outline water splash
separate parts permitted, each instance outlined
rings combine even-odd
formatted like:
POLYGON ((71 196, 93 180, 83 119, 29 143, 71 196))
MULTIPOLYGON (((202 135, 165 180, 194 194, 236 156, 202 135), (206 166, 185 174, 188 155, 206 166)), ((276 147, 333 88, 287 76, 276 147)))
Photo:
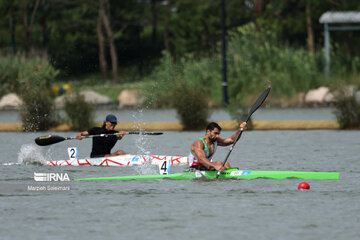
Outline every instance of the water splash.
POLYGON ((40 147, 34 144, 23 144, 20 149, 20 151, 18 154, 18 163, 27 165, 28 164, 37 164, 46 165, 47 159, 46 161, 46 156, 50 153, 50 148, 45 154, 43 148, 40 147))
POLYGON ((154 165, 152 165, 150 160, 148 161, 147 161, 142 165, 136 165, 134 168, 135 171, 140 175, 148 175, 159 174, 158 166, 154 165))
MULTIPOLYGON (((137 151, 136 154, 139 155, 150 155, 151 153, 149 149, 148 151, 149 145, 149 136, 139 134, 136 138, 135 141, 135 146, 137 147, 137 151)), ((142 165, 137 166, 134 168, 136 172, 142 175, 158 174, 158 171, 157 166, 151 165, 151 160, 149 159, 142 165)), ((133 112, 132 117, 135 119, 134 123, 137 129, 140 131, 142 130, 141 124, 143 121, 144 115, 143 111, 145 110, 143 109, 138 109, 137 111, 133 112)))

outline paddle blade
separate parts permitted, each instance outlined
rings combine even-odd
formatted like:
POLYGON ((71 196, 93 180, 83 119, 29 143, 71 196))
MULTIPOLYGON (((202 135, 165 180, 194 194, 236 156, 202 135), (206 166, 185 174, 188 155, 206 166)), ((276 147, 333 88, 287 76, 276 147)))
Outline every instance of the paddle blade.
POLYGON ((253 113, 260 107, 267 97, 271 89, 271 87, 268 88, 261 94, 253 105, 248 114, 248 116, 245 122, 249 122, 248 121, 253 113))
POLYGON ((47 135, 49 136, 45 136, 39 137, 35 139, 35 143, 40 146, 45 146, 53 144, 64 141, 66 138, 60 136, 54 135, 47 135))

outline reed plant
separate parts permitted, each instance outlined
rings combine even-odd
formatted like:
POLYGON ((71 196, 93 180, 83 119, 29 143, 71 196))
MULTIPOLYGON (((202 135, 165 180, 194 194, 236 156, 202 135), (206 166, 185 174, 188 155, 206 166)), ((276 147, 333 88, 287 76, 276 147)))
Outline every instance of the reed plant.
POLYGON ((164 52, 164 55, 159 64, 154 70, 152 74, 145 79, 145 82, 151 83, 146 85, 144 92, 146 99, 146 107, 165 108, 173 108, 174 106, 172 101, 168 100, 172 98, 172 89, 177 87, 178 81, 181 80, 181 84, 186 84, 195 88, 207 91, 208 96, 212 99, 212 105, 216 105, 221 104, 221 82, 218 80, 221 79, 221 67, 219 59, 213 58, 198 59, 191 54, 183 57, 177 62, 172 62, 170 56, 164 52))
POLYGON ((208 94, 202 89, 195 88, 189 84, 184 81, 179 81, 172 90, 172 99, 173 105, 177 112, 177 114, 181 121, 185 130, 197 130, 204 129, 207 124, 207 119, 209 115, 208 98, 208 94))
POLYGON ((5 94, 13 92, 17 92, 17 89, 19 89, 17 78, 18 77, 19 69, 21 68, 23 60, 21 56, 15 56, 17 57, 6 55, 0 54, 0 97, 5 94))
POLYGON ((341 129, 349 129, 360 128, 360 103, 356 99, 355 91, 350 87, 346 87, 342 86, 337 89, 335 95, 335 105, 334 103, 335 110, 334 112, 336 116, 338 122, 341 129))
POLYGON ((182 68, 181 64, 173 64, 169 54, 163 51, 163 56, 158 66, 157 66, 149 77, 145 78, 145 81, 148 83, 146 89, 145 87, 143 91, 146 98, 144 106, 146 108, 169 108, 173 107, 172 102, 168 99, 171 99, 171 90, 174 86, 177 80, 182 74, 182 68))
POLYGON ((46 58, 47 57, 37 57, 31 58, 19 57, 17 60, 15 56, 14 62, 19 64, 13 68, 15 72, 14 74, 16 77, 13 84, 17 86, 16 93, 22 98, 23 102, 20 113, 23 125, 24 131, 45 131, 59 123, 58 119, 59 119, 55 112, 53 105, 53 100, 51 97, 50 86, 51 82, 55 79, 59 72, 55 70, 46 58))
POLYGON ((53 107, 52 101, 49 96, 49 92, 45 89, 42 91, 34 91, 30 90, 21 94, 21 97, 24 103, 21 107, 20 111, 20 115, 22 122, 23 130, 27 132, 40 131, 46 131, 50 129, 50 128, 59 124, 59 119, 53 107))
POLYGON ((65 100, 64 109, 66 113, 70 120, 71 126, 71 130, 78 131, 82 131, 86 129, 89 129, 94 123, 94 109, 92 105, 90 103, 86 102, 84 96, 77 92, 75 94, 69 95, 65 97, 65 100))
POLYGON ((235 99, 238 95, 242 97, 250 96, 257 91, 270 83, 272 86, 272 96, 280 97, 287 96, 291 96, 299 92, 305 92, 310 89, 319 87, 318 77, 323 75, 322 66, 323 56, 319 53, 312 53, 304 49, 296 49, 279 42, 274 32, 264 30, 260 32, 256 31, 254 23, 251 23, 244 26, 240 27, 230 35, 228 56, 230 96, 235 99))

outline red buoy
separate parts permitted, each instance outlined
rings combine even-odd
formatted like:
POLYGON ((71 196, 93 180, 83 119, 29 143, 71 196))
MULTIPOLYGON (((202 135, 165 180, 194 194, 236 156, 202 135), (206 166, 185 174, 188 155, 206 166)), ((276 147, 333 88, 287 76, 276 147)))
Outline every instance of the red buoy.
POLYGON ((310 189, 310 185, 306 182, 300 182, 298 186, 298 188, 299 190, 304 189, 309 190, 310 189))

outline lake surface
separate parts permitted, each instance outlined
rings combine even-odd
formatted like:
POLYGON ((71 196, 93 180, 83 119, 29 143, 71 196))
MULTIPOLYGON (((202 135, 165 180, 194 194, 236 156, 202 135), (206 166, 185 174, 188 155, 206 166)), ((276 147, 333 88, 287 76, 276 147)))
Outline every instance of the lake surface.
MULTIPOLYGON (((79 150, 79 158, 89 156, 91 144, 90 139, 65 141, 48 147, 36 147, 33 139, 46 133, 0 133, 1 154, 0 159, 0 206, 1 212, 0 225, 1 239, 154 239, 272 239, 286 240, 321 239, 360 239, 360 187, 359 183, 360 169, 360 131, 321 130, 317 131, 307 131, 248 131, 243 134, 229 158, 229 163, 244 170, 280 170, 340 172, 340 180, 307 180, 311 187, 308 191, 300 191, 296 189, 301 180, 297 179, 277 180, 261 179, 249 180, 199 181, 155 180, 141 181, 116 181, 70 182, 71 191, 43 192, 33 192, 25 190, 13 190, 19 186, 35 184, 34 173, 67 173, 71 179, 91 177, 131 175, 154 172, 154 167, 54 167, 31 164, 27 165, 4 165, 4 163, 16 163, 20 160, 35 161, 41 158, 49 160, 67 159, 67 147, 77 146, 79 150)), ((192 142, 199 137, 204 135, 204 131, 187 132, 165 131, 163 135, 142 137, 134 135, 125 136, 115 147, 130 153, 144 153, 174 155, 187 155, 192 142)), ((214 160, 224 160, 229 148, 219 148, 214 160)), ((74 136, 75 132, 57 132, 62 136, 74 136)), ((220 136, 224 137, 232 135, 233 131, 223 131, 220 136)), ((172 172, 181 172, 185 167, 172 167, 172 172)))
MULTIPOLYGON (((253 120, 336 120, 333 108, 283 108, 285 109, 277 108, 267 108, 269 109, 260 108, 256 112, 252 117, 253 120)), ((102 122, 107 114, 112 113, 116 115, 119 121, 143 121, 147 122, 160 121, 179 121, 176 114, 176 111, 171 109, 164 110, 97 110, 94 114, 94 120, 102 122)), ((2 110, 0 113, 0 123, 15 122, 21 122, 21 120, 18 111, 10 110, 11 111, 2 110)), ((211 111, 211 114, 209 118, 210 121, 231 120, 229 113, 223 110, 217 109, 211 111)), ((66 117, 66 114, 62 111, 59 112, 62 117, 66 117)))

